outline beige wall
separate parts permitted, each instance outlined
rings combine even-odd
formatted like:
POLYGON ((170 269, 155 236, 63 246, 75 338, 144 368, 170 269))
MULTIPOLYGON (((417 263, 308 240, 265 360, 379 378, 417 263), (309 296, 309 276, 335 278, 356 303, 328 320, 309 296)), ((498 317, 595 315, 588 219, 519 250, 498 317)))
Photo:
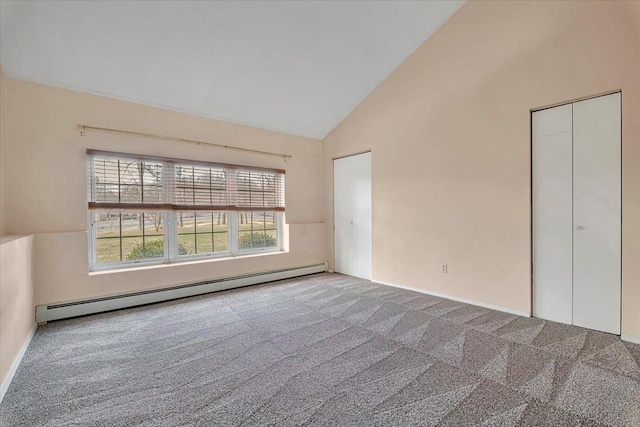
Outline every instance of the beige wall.
POLYGON ((372 149, 373 223, 373 279, 433 291, 527 312, 531 308, 530 165, 530 109, 622 88, 623 108, 623 334, 640 337, 640 119, 640 50, 636 22, 631 17, 636 6, 623 2, 471 2, 464 6, 384 82, 323 141, 326 233, 328 249, 332 247, 332 158, 372 149), (449 263, 449 274, 440 274, 440 263, 449 263))
POLYGON ((34 325, 35 319, 33 281, 33 240, 32 236, 5 236, 4 222, 6 183, 5 174, 7 161, 5 156, 7 119, 6 85, 7 81, 3 70, 0 65, 0 381, 3 385, 14 361, 22 348, 34 325))
POLYGON ((4 234, 4 196, 5 181, 4 177, 5 167, 4 168, 5 160, 4 152, 5 150, 5 135, 6 123, 5 119, 6 105, 5 98, 6 88, 6 75, 0 63, 0 237, 4 234))
POLYGON ((32 261, 33 245, 33 236, 14 236, 2 238, 0 242, 0 379, 4 382, 11 367, 29 335, 35 323, 35 314, 33 294, 33 265, 32 261))
POLYGON ((634 1, 628 1, 627 4, 629 9, 629 13, 630 17, 634 24, 636 28, 638 38, 640 39, 640 1, 636 0, 634 1))
POLYGON ((74 300, 173 285, 233 275, 308 264, 325 260, 321 178, 321 145, 318 141, 104 97, 7 78, 5 91, 8 105, 5 154, 8 160, 2 170, 8 182, 2 194, 5 217, 6 234, 34 234, 35 272, 35 304, 42 304, 74 300), (96 274, 88 274, 86 174, 86 147, 99 149, 286 169, 286 218, 290 240, 288 252, 227 260, 219 260, 96 274), (285 163, 283 159, 159 140, 87 131, 83 138, 75 125, 79 123, 176 136, 262 150, 291 154, 292 158, 285 163))

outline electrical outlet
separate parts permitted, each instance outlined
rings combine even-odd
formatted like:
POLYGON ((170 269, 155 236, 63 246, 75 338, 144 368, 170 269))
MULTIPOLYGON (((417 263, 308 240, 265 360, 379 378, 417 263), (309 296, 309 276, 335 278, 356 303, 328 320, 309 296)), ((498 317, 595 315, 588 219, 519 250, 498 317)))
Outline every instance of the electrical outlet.
POLYGON ((447 274, 448 272, 448 264, 444 263, 446 264, 441 264, 441 273, 443 274, 447 274))
POLYGON ((307 258, 311 257, 310 256, 310 254, 308 250, 307 249, 304 253, 304 257, 307 258))

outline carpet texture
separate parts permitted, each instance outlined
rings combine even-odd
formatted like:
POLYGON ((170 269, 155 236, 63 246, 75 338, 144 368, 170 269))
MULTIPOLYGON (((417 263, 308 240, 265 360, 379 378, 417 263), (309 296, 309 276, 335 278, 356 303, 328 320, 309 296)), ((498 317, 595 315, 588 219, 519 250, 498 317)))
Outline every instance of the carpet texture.
POLYGON ((352 426, 416 425, 423 426, 640 426, 640 346, 620 341, 616 336, 531 318, 521 317, 336 274, 322 274, 49 324, 39 327, 0 408, 0 423, 4 426, 182 426, 186 425, 253 426, 265 425, 352 426))

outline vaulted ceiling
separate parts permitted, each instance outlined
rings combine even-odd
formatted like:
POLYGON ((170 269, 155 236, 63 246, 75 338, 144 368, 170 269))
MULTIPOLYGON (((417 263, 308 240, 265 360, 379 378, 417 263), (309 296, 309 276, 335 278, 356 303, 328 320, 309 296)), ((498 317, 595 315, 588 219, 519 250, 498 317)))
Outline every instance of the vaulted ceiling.
POLYGON ((460 1, 168 1, 4 1, 0 2, 0 61, 8 76, 66 88, 80 90, 319 139, 323 138, 336 126, 400 64, 449 18, 464 3, 460 1))

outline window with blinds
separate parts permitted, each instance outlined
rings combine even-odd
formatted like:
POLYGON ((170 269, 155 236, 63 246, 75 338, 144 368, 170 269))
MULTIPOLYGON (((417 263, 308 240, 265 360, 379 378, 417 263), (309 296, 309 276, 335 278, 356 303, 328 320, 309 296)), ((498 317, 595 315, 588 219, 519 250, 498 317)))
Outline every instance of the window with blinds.
POLYGON ((224 209, 230 207, 228 192, 227 172, 224 168, 200 166, 185 164, 175 164, 174 168, 175 186, 174 197, 175 207, 180 208, 198 209, 200 207, 207 209, 224 209))
POLYGON ((282 219, 285 208, 285 171, 207 162, 87 150, 88 209, 90 214, 91 270, 113 268, 133 263, 166 263, 211 256, 235 256, 250 252, 280 250, 282 219))
POLYGON ((128 205, 157 205, 164 208, 164 165, 157 161, 148 161, 115 157, 109 157, 101 155, 89 155, 90 163, 89 167, 90 175, 90 208, 128 205))
POLYGON ((236 173, 236 195, 237 201, 236 206, 244 208, 254 208, 262 210, 266 208, 272 208, 275 210, 284 210, 284 175, 275 173, 238 170, 236 173))

